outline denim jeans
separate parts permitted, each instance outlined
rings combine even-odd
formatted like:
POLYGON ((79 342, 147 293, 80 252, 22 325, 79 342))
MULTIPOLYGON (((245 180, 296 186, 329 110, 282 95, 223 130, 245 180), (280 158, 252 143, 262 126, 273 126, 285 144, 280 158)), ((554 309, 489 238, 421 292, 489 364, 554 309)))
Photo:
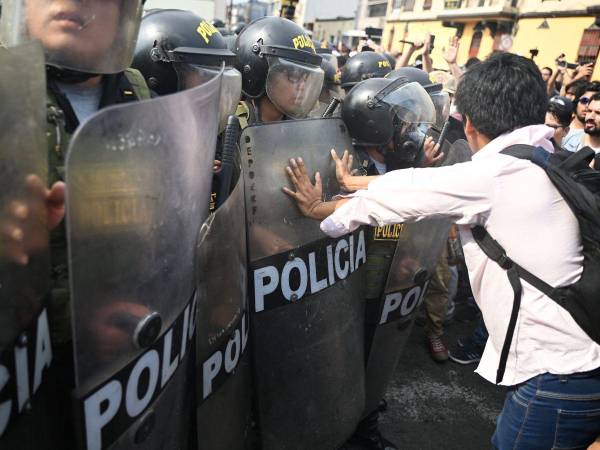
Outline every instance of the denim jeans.
POLYGON ((503 409, 498 418, 496 430, 492 438, 492 443, 497 450, 557 450, 586 449, 600 434, 600 367, 594 371, 567 375, 542 374, 511 388, 507 394, 503 409))
POLYGON ((483 349, 485 347, 488 337, 488 332, 482 317, 480 317, 476 328, 471 336, 472 342, 477 346, 483 349))

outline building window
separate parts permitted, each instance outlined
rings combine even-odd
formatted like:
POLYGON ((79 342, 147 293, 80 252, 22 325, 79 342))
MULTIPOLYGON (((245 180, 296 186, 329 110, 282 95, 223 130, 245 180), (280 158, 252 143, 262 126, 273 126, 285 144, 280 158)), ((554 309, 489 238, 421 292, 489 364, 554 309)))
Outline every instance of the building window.
POLYGON ((477 31, 473 34, 469 51, 469 58, 472 58, 477 57, 479 50, 483 34, 482 31, 477 31))
POLYGON ((386 17, 387 5, 388 4, 384 3, 383 4, 379 4, 369 5, 368 8, 368 16, 371 17, 386 17))
POLYGON ((413 11, 415 2, 415 0, 405 0, 403 10, 406 11, 413 11))
POLYGON ((404 0, 394 0, 393 3, 392 8, 395 9, 400 9, 403 5, 404 0))
POLYGON ((423 10, 430 10, 432 7, 432 0, 424 0, 423 6, 423 10))
POLYGON ((444 5, 445 9, 459 9, 461 6, 461 0, 445 0, 444 5))
POLYGON ((586 29, 583 33, 581 41, 578 52, 577 61, 580 64, 595 62, 599 55, 600 49, 600 29, 586 29))

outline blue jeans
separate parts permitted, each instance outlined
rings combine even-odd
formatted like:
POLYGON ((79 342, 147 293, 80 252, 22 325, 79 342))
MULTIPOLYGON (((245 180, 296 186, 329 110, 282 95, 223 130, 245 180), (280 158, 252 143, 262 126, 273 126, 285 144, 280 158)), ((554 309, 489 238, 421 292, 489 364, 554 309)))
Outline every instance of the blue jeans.
POLYGON ((471 336, 472 342, 477 346, 483 349, 485 346, 489 335, 487 329, 483 320, 484 319, 480 317, 476 328, 471 336))
POLYGON ((542 374, 511 388, 507 394, 503 409, 498 417, 496 430, 492 438, 492 443, 497 450, 565 450, 586 449, 600 434, 600 367, 594 371, 567 375, 542 374))

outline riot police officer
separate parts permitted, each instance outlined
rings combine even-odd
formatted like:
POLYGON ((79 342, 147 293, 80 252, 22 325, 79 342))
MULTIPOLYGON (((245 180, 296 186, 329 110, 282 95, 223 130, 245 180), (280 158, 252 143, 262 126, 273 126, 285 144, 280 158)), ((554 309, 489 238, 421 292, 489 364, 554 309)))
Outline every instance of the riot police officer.
POLYGON ((239 159, 239 126, 231 116, 236 110, 241 94, 241 75, 233 66, 235 55, 228 48, 220 32, 193 12, 177 10, 155 10, 146 15, 142 22, 133 65, 141 71, 150 85, 161 95, 194 88, 208 82, 223 70, 221 90, 220 121, 220 135, 218 139, 210 209, 213 213, 203 226, 198 246, 195 270, 198 275, 197 330, 195 352, 197 379, 195 412, 198 448, 210 450, 242 449, 248 432, 251 390, 249 352, 243 352, 229 383, 221 383, 225 370, 219 377, 206 369, 206 362, 213 364, 215 355, 220 356, 224 345, 226 350, 230 337, 247 332, 246 275, 245 209, 239 159), (223 268, 240 268, 231 272, 223 268))
POLYGON ((236 68, 243 74, 242 91, 245 97, 238 111, 238 116, 248 123, 271 122, 289 118, 297 119, 306 117, 316 104, 320 94, 324 78, 324 74, 321 65, 322 58, 317 54, 313 42, 301 27, 289 20, 277 17, 264 17, 253 22, 244 28, 238 36, 236 43, 236 68))
MULTIPOLYGON (((432 82, 426 72, 420 69, 412 67, 404 67, 388 73, 385 78, 392 79, 404 77, 411 81, 418 82, 427 92, 433 101, 436 111, 436 122, 428 134, 438 141, 443 128, 445 127, 444 141, 440 143, 440 162, 443 161, 443 157, 459 147, 466 147, 463 123, 449 115, 450 101, 448 94, 442 90, 442 84, 432 82)), ((450 270, 448 264, 447 250, 444 249, 433 274, 427 295, 424 300, 426 312, 425 333, 432 358, 439 363, 448 360, 448 351, 442 339, 444 331, 444 322, 447 312, 449 300, 449 294, 450 270)))
MULTIPOLYGON (((71 137, 80 124, 101 108, 114 104, 130 102, 150 97, 150 92, 139 72, 129 69, 142 12, 142 0, 124 2, 116 1, 63 2, 52 0, 19 0, 5 6, 0 24, 0 41, 13 52, 29 51, 22 44, 32 40, 40 42, 45 54, 47 85, 47 131, 48 184, 52 188, 44 193, 48 214, 47 227, 53 229, 50 242, 51 254, 51 294, 46 306, 52 345, 51 356, 52 364, 36 378, 36 387, 44 387, 46 379, 58 377, 55 390, 61 410, 57 413, 44 412, 46 424, 55 427, 53 438, 43 431, 48 428, 36 423, 36 434, 30 429, 19 436, 20 409, 16 415, 14 428, 9 428, 5 437, 0 437, 9 445, 14 436, 26 449, 29 441, 36 435, 34 447, 69 448, 75 435, 69 426, 70 408, 69 396, 73 381, 67 250, 64 222, 61 222, 64 212, 64 170, 66 151, 71 137), (52 419, 61 419, 61 424, 53 424, 52 419)), ((30 402, 32 412, 28 416, 34 418, 45 400, 31 402, 29 398, 21 398, 30 402)), ((29 255, 21 253, 22 263, 27 264, 29 255)), ((32 111, 32 116, 37 115, 38 111, 32 111)))
POLYGON ((433 101, 436 111, 436 121, 435 126, 441 129, 449 115, 449 110, 450 104, 448 92, 443 91, 443 85, 438 83, 433 83, 426 72, 420 69, 412 67, 404 67, 392 71, 386 75, 386 78, 393 80, 403 77, 409 81, 419 83, 427 92, 433 101))
POLYGON ((341 86, 347 93, 355 85, 361 81, 372 78, 382 78, 392 71, 392 67, 389 61, 384 55, 370 51, 366 51, 357 54, 349 59, 344 66, 341 72, 341 86))
POLYGON ((243 75, 243 92, 246 97, 238 111, 240 118, 253 125, 244 128, 240 141, 245 183, 249 268, 249 300, 254 378, 255 414, 263 449, 329 449, 338 447, 349 437, 360 418, 364 404, 364 356, 362 350, 362 301, 360 292, 363 285, 364 233, 344 237, 338 242, 320 242, 318 225, 299 214, 292 202, 282 199, 279 187, 285 180, 285 171, 278 170, 290 156, 300 155, 320 168, 332 167, 328 153, 319 152, 321 147, 351 148, 349 134, 340 118, 297 120, 306 118, 320 96, 324 77, 320 56, 305 30, 287 19, 268 17, 252 22, 239 35, 236 47, 237 67, 243 75), (323 269, 331 268, 328 278, 323 278, 323 269), (353 391, 348 397, 339 393, 353 391), (308 283, 308 273, 313 281, 308 283))
MULTIPOLYGON (((363 418, 346 447, 382 449, 395 447, 379 433, 377 426, 379 412, 378 405, 398 361, 399 351, 406 340, 412 322, 411 316, 425 291, 428 275, 424 256, 430 245, 433 252, 439 251, 433 241, 437 234, 422 233, 399 224, 389 227, 370 227, 367 251, 366 311, 365 324, 366 378, 366 405, 363 418), (389 300, 392 295, 415 298, 410 308, 403 308, 405 315, 394 315, 389 300)), ((348 168, 348 154, 341 159, 334 155, 338 180, 345 191, 353 191, 364 187, 372 177, 383 174, 390 170, 417 167, 425 163, 429 165, 440 158, 435 154, 438 148, 432 140, 426 138, 428 129, 435 120, 435 108, 430 98, 421 86, 404 78, 393 80, 375 78, 359 82, 347 95, 342 106, 342 117, 353 139, 361 160, 360 166, 365 169, 367 177, 352 177, 348 168)), ((319 190, 306 184, 306 170, 300 161, 293 160, 287 170, 296 188, 296 193, 284 187, 285 192, 295 198, 302 212, 314 218, 323 218, 331 212, 335 202, 321 202, 319 190)))
MULTIPOLYGON (((329 48, 316 47, 316 51, 322 58, 321 66, 325 75, 323 85, 316 108, 310 114, 311 117, 322 117, 330 105, 332 109, 336 105, 331 103, 334 99, 338 100, 342 99, 344 94, 340 86, 340 70, 338 64, 338 59, 332 54, 332 50, 329 48)), ((317 45, 319 41, 312 41, 317 45)), ((329 115, 334 115, 332 110, 329 115)))

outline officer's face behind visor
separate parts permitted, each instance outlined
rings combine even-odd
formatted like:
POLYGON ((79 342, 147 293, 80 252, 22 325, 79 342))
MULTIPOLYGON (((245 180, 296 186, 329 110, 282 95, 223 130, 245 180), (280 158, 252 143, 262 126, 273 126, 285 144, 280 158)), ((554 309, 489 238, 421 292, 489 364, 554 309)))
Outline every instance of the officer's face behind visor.
POLYGON ((403 85, 386 95, 381 101, 389 105, 394 114, 394 128, 393 143, 394 153, 397 159, 410 163, 418 158, 429 128, 435 121, 436 113, 434 105, 430 97, 420 84, 413 82, 403 85))
POLYGON ((266 84, 266 93, 273 104, 286 115, 292 118, 305 118, 314 107, 320 95, 324 79, 324 71, 319 67, 303 64, 277 57, 268 57, 269 67, 266 84))
POLYGON ((104 74, 121 72, 131 64, 142 11, 141 0, 4 0, 0 30, 0 41, 10 47, 31 40, 39 40, 45 50, 48 64, 82 72, 104 74))
MULTIPOLYGON (((242 76, 240 72, 234 68, 230 67, 225 67, 222 80, 220 103, 220 130, 224 130, 228 117, 235 114, 237 106, 241 98, 242 86, 242 76)), ((178 90, 183 90, 202 85, 221 73, 221 68, 217 68, 213 66, 203 66, 191 64, 174 64, 178 77, 179 86, 178 90)))

